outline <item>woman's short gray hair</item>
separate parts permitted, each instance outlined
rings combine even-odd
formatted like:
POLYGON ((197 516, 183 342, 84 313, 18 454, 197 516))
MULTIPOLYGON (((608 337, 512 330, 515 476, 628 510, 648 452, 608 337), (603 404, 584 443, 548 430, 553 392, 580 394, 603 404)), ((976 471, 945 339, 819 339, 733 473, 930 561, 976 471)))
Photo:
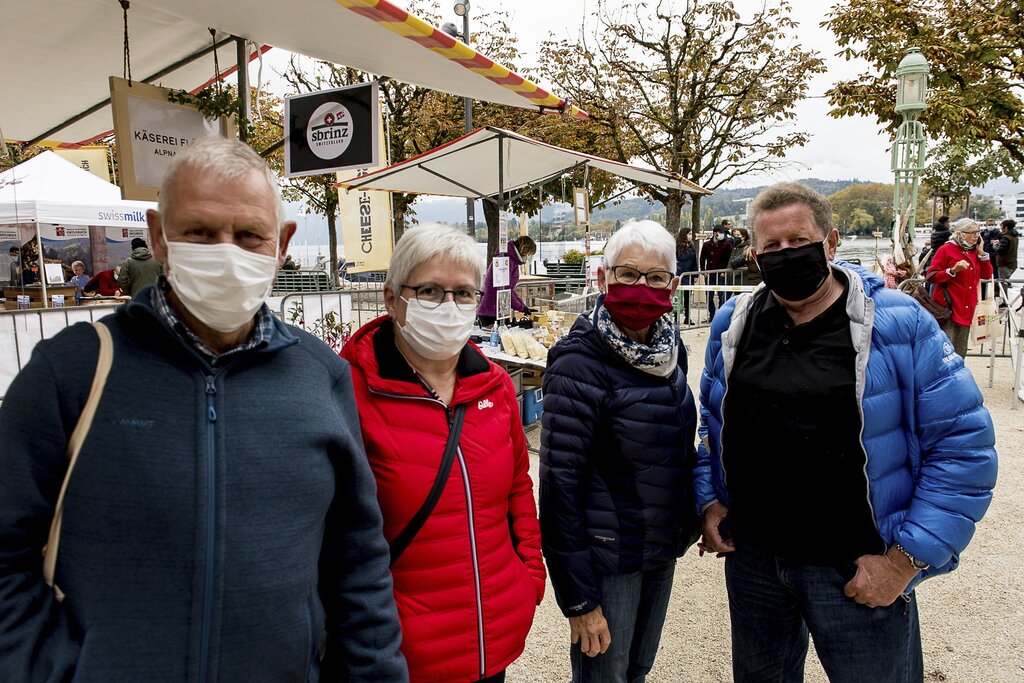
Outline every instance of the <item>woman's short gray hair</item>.
POLYGON ((649 254, 655 257, 670 272, 675 272, 675 256, 676 250, 674 238, 663 225, 651 220, 629 221, 612 235, 605 246, 604 262, 606 267, 613 267, 619 265, 618 261, 619 255, 622 251, 632 246, 639 246, 645 254, 649 254))
POLYGON ((409 275, 417 266, 434 258, 440 258, 449 260, 472 271, 476 288, 481 287, 484 269, 483 261, 475 241, 464 232, 448 226, 437 224, 423 224, 406 231, 397 244, 390 262, 385 286, 397 293, 406 281, 409 275))
POLYGON ((175 199, 172 192, 173 182, 179 174, 189 171, 204 171, 212 175, 217 179, 233 181, 245 178, 254 172, 259 173, 266 179, 272 201, 279 230, 285 219, 281 190, 273 173, 267 163, 247 145, 238 141, 216 136, 204 136, 194 141, 182 152, 176 155, 169 167, 161 184, 158 199, 158 208, 161 215, 166 216, 169 208, 175 199))
POLYGON ((951 228, 952 232, 963 232, 970 229, 973 226, 981 228, 975 220, 967 217, 963 217, 952 223, 951 228))

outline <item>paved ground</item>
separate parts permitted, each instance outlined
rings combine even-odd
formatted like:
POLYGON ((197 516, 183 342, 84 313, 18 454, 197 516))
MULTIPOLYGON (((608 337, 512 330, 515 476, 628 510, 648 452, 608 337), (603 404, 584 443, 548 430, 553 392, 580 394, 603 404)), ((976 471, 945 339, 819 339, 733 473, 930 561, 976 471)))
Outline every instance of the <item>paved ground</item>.
MULTIPOLYGON (((994 387, 988 388, 988 359, 971 357, 967 363, 979 382, 996 425, 997 447, 1000 457, 1000 473, 994 501, 955 573, 928 581, 918 589, 922 625, 926 680, 965 683, 1024 681, 1024 438, 1024 404, 1014 409, 1012 368, 1009 359, 997 359, 994 387)), ((648 683, 709 683, 730 681, 730 630, 721 561, 689 552, 679 563, 659 655, 648 683)), ((508 683, 568 682, 568 625, 556 606, 550 588, 539 610, 523 656, 508 669, 508 683)), ((696 393, 707 332, 703 330, 686 332, 684 339, 691 349, 691 385, 696 393)), ((827 680, 813 652, 808 658, 806 680, 819 683, 827 680)), ((539 442, 540 429, 527 434, 535 447, 539 442)), ((535 482, 537 462, 533 456, 535 482)))

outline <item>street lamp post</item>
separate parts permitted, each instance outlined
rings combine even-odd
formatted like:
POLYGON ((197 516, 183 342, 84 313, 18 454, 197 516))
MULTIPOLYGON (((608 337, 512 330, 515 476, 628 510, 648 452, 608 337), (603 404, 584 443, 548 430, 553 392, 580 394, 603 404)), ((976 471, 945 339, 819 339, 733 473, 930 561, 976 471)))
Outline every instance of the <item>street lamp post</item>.
MULTIPOLYGON (((469 0, 461 0, 455 4, 454 9, 455 14, 462 17, 463 21, 462 39, 468 46, 470 38, 469 19, 470 4, 469 0)), ((467 212, 467 233, 471 236, 475 237, 475 200, 472 198, 467 198, 466 210, 467 212)), ((472 101, 470 97, 464 97, 464 109, 465 131, 468 135, 472 130, 473 124, 472 101)))
POLYGON ((903 253, 904 258, 897 258, 896 261, 907 261, 913 269, 912 255, 916 250, 913 243, 915 233, 917 198, 920 176, 924 169, 926 146, 923 127, 918 118, 926 107, 929 67, 927 61, 918 48, 910 48, 896 70, 898 84, 895 111, 903 117, 892 148, 891 167, 895 177, 893 201, 894 226, 893 231, 894 248, 903 253))

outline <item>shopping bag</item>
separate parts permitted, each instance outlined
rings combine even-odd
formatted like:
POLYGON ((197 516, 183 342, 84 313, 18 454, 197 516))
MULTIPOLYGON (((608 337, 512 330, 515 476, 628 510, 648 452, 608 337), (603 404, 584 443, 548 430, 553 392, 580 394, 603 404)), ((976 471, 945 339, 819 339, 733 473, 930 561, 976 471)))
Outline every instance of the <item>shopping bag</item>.
POLYGON ((993 298, 988 298, 979 301, 975 311, 971 329, 971 339, 972 345, 980 345, 995 338, 996 332, 998 325, 997 317, 998 317, 996 305, 993 298))

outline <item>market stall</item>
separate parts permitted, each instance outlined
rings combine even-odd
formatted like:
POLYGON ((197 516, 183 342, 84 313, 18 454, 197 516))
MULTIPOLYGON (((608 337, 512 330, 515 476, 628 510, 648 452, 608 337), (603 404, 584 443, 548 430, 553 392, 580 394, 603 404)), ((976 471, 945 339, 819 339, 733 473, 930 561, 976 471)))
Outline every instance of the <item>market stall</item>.
POLYGON ((147 209, 156 207, 155 203, 122 200, 119 188, 53 153, 46 151, 0 174, 0 282, 4 283, 5 308, 18 308, 20 295, 23 307, 46 307, 54 305, 54 296, 61 297, 68 306, 74 304, 74 286, 69 292, 57 290, 67 282, 72 262, 83 261, 87 274, 114 267, 131 254, 130 241, 137 237, 149 239, 144 215, 147 209))

